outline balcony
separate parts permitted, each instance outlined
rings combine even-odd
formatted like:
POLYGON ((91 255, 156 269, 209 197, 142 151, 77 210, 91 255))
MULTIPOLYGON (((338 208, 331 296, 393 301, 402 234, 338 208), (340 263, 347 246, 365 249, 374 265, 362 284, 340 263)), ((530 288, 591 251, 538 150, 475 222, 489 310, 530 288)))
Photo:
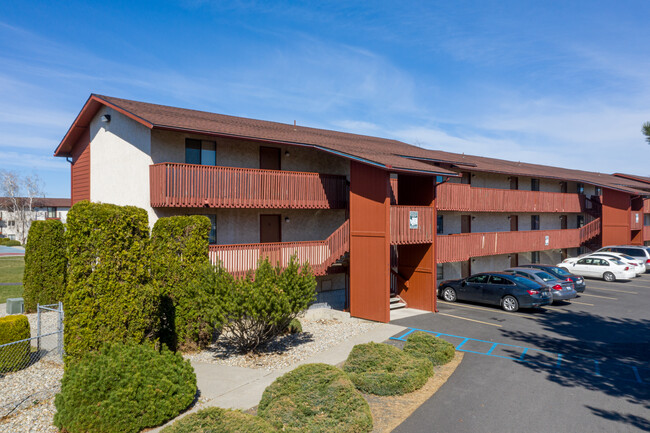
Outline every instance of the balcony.
POLYGON ((650 214, 650 199, 644 199, 644 208, 643 212, 646 214, 650 214))
POLYGON ((643 231, 644 229, 643 237, 644 241, 650 241, 650 225, 646 226, 645 225, 643 231))
POLYGON ((396 245, 401 245, 431 243, 433 242, 433 208, 424 206, 391 206, 390 213, 390 230, 391 244, 396 245))
POLYGON ((347 182, 345 176, 331 175, 317 173, 268 170, 170 163, 150 165, 150 198, 152 207, 194 207, 239 208, 308 209, 343 209, 347 207, 348 193, 347 182))
POLYGON ((481 233, 473 233, 437 236, 436 250, 438 263, 465 261, 473 257, 520 253, 525 252, 578 247, 583 243, 596 236, 600 233, 600 219, 597 219, 579 229, 499 232, 481 233))
POLYGON ((292 242, 245 244, 223 245, 209 245, 209 260, 215 265, 219 260, 227 271, 237 277, 245 276, 248 271, 256 269, 259 260, 268 259, 272 265, 279 265, 283 270, 289 263, 291 256, 295 254, 299 264, 309 263, 315 275, 324 275, 333 264, 349 251, 349 221, 347 221, 325 240, 292 242))
POLYGON ((630 215, 631 216, 630 223, 630 229, 633 230, 642 230, 643 228, 644 219, 644 215, 643 211, 632 211, 630 215))
POLYGON ((442 211, 487 212, 553 212, 580 213, 585 211, 585 196, 581 194, 544 192, 489 188, 475 188, 467 184, 451 183, 445 183, 437 186, 436 209, 442 211))

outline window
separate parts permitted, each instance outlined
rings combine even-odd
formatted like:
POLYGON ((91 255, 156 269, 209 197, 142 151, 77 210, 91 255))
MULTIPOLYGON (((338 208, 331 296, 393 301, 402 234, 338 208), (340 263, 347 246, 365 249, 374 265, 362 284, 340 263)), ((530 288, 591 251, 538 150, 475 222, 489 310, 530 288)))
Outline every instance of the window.
POLYGON ((538 215, 531 215, 531 230, 540 230, 540 216, 538 215))
POLYGON ((211 228, 209 234, 209 244, 216 244, 217 242, 217 234, 216 219, 216 215, 212 214, 207 216, 209 219, 211 224, 211 228))
POLYGON ((540 252, 538 251, 533 251, 535 252, 531 252, 531 263, 536 264, 540 263, 540 252))
POLYGON ((56 218, 57 216, 56 211, 56 207, 47 207, 46 216, 46 218, 56 218))
POLYGON ((598 186, 596 186, 595 189, 595 195, 597 196, 601 196, 602 194, 602 188, 598 186))
POLYGON ((436 267, 437 280, 444 280, 444 267, 442 263, 438 263, 436 267))
POLYGON ((580 194, 584 194, 584 184, 582 183, 577 183, 577 193, 580 194))
POLYGON ((646 214, 645 216, 644 214, 644 225, 646 226, 650 226, 650 214, 646 214))
POLYGON ((437 234, 443 234, 443 215, 437 215, 437 234))
POLYGON ((512 285, 514 284, 507 279, 499 276, 494 275, 490 277, 490 281, 488 281, 492 284, 505 285, 512 285))
POLYGON ((185 163, 190 164, 206 165, 215 166, 216 164, 216 142, 203 140, 191 139, 186 139, 185 148, 185 163))
POLYGON ((467 277, 467 282, 470 283, 483 284, 487 283, 489 276, 487 275, 479 275, 468 278, 467 277))
POLYGON ((531 180, 531 191, 539 191, 540 189, 540 183, 539 179, 534 178, 532 179, 531 180))
POLYGON ((580 228, 584 226, 584 216, 582 215, 577 215, 577 228, 580 228))

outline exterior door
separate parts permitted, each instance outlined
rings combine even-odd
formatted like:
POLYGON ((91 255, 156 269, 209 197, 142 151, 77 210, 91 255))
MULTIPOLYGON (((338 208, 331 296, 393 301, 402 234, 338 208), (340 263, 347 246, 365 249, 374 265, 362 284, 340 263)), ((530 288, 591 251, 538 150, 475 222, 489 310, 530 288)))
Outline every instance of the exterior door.
POLYGON ((568 189, 568 185, 567 182, 563 182, 565 181, 561 182, 560 181, 560 185, 561 193, 567 193, 568 189))
POLYGON ((472 301, 481 301, 483 289, 488 281, 489 275, 476 275, 465 280, 465 284, 460 287, 457 294, 459 299, 467 300, 472 301))
POLYGON ((516 215, 511 215, 510 218, 510 231, 518 231, 518 216, 516 215))
POLYGON ((260 243, 274 243, 281 242, 281 215, 260 215, 260 243))
POLYGON ((515 253, 510 255, 510 267, 518 267, 518 254, 515 253))
POLYGON ((516 177, 510 177, 510 189, 513 190, 518 190, 518 178, 516 177))
POLYGON ((461 215, 461 233, 471 233, 471 215, 461 215))
POLYGON ((562 215, 560 216, 561 228, 562 230, 566 230, 568 227, 568 220, 567 215, 562 215))
POLYGON ((281 170, 281 156, 279 148, 260 146, 260 169, 273 170, 281 170))
POLYGON ((470 276, 471 274, 471 265, 470 260, 465 261, 461 262, 461 278, 466 278, 470 276))

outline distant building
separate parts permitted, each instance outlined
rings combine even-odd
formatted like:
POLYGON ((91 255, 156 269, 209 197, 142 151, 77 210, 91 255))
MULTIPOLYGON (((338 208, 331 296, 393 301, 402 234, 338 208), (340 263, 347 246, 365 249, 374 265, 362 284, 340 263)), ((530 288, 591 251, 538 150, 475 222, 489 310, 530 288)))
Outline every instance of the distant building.
MULTIPOLYGON (((53 219, 58 219, 65 223, 68 212, 71 206, 71 200, 68 198, 35 198, 32 212, 26 214, 24 218, 16 212, 11 211, 10 199, 6 197, 0 197, 0 237, 8 238, 15 240, 23 241, 23 232, 25 241, 32 221, 40 220, 53 219)), ((25 198, 20 198, 20 200, 25 200, 25 198)))

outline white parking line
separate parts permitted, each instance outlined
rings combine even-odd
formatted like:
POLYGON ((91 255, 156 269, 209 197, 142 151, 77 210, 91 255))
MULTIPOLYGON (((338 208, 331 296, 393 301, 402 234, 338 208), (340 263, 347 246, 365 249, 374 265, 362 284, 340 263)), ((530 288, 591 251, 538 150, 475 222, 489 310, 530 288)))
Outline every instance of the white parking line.
POLYGON ((573 300, 572 300, 569 302, 581 305, 594 306, 594 304, 586 303, 573 300))
POLYGON ((475 322, 487 325, 498 327, 502 327, 502 325, 496 324, 491 323, 477 320, 449 314, 445 313, 441 313, 439 312, 438 314, 446 316, 464 320, 475 322))
POLYGON ((523 314, 507 312, 500 310, 481 307, 475 306, 465 305, 456 303, 452 306, 457 307, 468 308, 473 309, 491 312, 509 315, 509 316, 516 315, 526 317, 530 317, 528 316, 523 314))
POLYGON ((580 294, 581 298, 583 296, 595 297, 600 298, 613 300, 617 300, 617 298, 605 296, 596 295, 590 294, 582 293, 580 294))
POLYGON ((596 287, 589 287, 589 289, 605 291, 618 292, 630 294, 638 294, 638 292, 628 291, 623 290, 611 289, 596 287))

